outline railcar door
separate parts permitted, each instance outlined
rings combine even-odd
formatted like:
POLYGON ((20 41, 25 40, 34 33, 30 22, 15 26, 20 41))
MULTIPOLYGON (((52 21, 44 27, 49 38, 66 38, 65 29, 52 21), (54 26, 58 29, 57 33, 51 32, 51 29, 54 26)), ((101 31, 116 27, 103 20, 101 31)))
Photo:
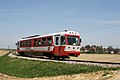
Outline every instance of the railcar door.
POLYGON ((64 54, 65 44, 66 44, 65 40, 65 36, 64 35, 60 36, 61 35, 55 35, 55 41, 54 39, 55 43, 54 54, 57 56, 63 56, 64 54))
POLYGON ((57 56, 59 56, 60 50, 60 35, 55 35, 55 41, 54 39, 55 43, 54 54, 57 56))

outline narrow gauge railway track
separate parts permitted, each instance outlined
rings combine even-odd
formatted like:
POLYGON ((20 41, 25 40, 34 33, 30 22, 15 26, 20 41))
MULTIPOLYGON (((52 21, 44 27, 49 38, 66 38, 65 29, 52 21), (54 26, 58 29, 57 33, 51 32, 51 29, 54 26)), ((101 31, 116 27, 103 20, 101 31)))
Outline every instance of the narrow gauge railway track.
POLYGON ((17 55, 13 52, 14 53, 10 53, 8 56, 15 58, 20 58, 30 60, 34 60, 45 61, 58 62, 66 63, 71 64, 82 64, 90 66, 99 66, 108 68, 112 67, 113 68, 120 67, 120 63, 108 62, 104 62, 92 61, 78 60, 68 59, 62 60, 58 60, 50 59, 45 57, 35 56, 31 57, 21 56, 17 55))
POLYGON ((69 61, 76 62, 76 64, 82 64, 91 65, 104 67, 120 67, 120 63, 109 62, 105 62, 95 61, 91 61, 79 60, 75 60, 69 59, 71 60, 66 60, 64 61, 69 61))

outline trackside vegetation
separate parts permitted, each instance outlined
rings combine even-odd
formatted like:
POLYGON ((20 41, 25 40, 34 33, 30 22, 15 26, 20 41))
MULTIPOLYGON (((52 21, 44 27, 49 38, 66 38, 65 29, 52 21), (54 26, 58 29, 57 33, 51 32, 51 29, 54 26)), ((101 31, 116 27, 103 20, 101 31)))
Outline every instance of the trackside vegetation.
POLYGON ((120 68, 105 68, 94 66, 83 65, 77 64, 73 64, 59 63, 51 62, 39 61, 27 60, 15 58, 11 58, 6 55, 5 55, 1 57, 0 58, 0 72, 11 76, 26 78, 42 77, 51 76, 66 75, 74 74, 83 73, 85 73, 98 71, 105 70, 115 70, 120 69, 120 68))

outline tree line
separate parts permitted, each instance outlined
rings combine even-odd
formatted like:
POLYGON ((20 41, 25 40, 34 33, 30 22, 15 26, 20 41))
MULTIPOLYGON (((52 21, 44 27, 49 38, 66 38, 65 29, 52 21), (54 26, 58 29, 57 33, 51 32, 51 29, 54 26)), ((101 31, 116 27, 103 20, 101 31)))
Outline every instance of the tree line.
POLYGON ((105 54, 103 53, 110 54, 120 54, 120 49, 118 48, 114 48, 111 46, 106 47, 108 48, 104 48, 101 44, 101 46, 94 45, 90 46, 91 45, 84 45, 86 46, 82 46, 80 50, 82 54, 83 53, 94 53, 105 54))

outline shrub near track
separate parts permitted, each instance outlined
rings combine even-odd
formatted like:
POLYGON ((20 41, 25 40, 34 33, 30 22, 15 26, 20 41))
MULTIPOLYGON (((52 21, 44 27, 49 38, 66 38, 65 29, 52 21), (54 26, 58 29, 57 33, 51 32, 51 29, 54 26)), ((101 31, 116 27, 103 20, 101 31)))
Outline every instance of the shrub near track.
POLYGON ((26 78, 41 77, 51 76, 66 75, 75 74, 82 73, 93 72, 103 70, 113 70, 120 69, 120 68, 105 68, 94 66, 83 65, 77 64, 71 64, 61 63, 51 62, 39 61, 27 60, 15 58, 11 58, 6 55, 5 55, 1 57, 0 58, 0 72, 11 76, 21 77, 26 78))

